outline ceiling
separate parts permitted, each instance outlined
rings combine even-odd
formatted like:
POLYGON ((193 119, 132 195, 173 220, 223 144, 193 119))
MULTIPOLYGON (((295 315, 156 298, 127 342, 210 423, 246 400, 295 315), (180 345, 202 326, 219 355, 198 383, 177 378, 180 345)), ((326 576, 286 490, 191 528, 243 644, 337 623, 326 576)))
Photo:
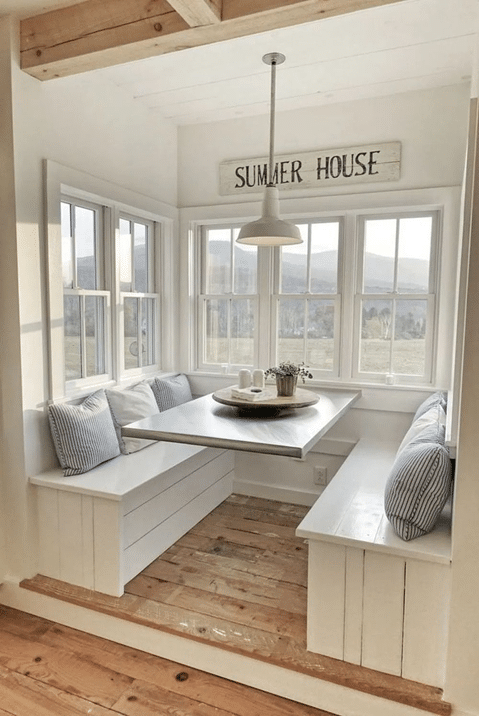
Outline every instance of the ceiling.
MULTIPOLYGON (((279 111, 388 95, 408 91, 466 83, 470 81, 479 11, 479 0, 404 0, 401 2, 299 25, 176 52, 113 67, 92 71, 106 81, 122 87, 135 101, 143 104, 154 113, 179 125, 248 116, 268 112, 270 69, 261 60, 263 54, 276 50, 286 55, 286 62, 277 69, 277 107, 279 111)), ((13 11, 25 16, 74 3, 51 0, 0 0, 0 14, 13 11)), ((51 81, 69 83, 69 77, 51 81)))

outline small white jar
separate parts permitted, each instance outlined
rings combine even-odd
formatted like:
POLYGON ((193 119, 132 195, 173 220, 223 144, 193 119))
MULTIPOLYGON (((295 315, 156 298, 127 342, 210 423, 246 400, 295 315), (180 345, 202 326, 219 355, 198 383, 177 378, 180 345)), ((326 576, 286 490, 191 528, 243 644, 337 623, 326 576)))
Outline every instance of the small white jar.
POLYGON ((253 386, 256 387, 260 388, 264 388, 264 371, 261 369, 255 369, 252 374, 253 386))
POLYGON ((238 376, 238 385, 240 389, 247 388, 251 386, 251 374, 250 370, 246 369, 240 369, 238 376))

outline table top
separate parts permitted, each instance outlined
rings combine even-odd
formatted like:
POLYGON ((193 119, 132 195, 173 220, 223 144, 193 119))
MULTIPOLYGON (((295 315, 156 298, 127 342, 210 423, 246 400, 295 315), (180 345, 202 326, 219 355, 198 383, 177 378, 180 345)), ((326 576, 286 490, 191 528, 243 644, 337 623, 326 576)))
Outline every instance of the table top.
POLYGON ((242 410, 216 402, 210 394, 122 427, 122 434, 126 436, 237 450, 302 458, 313 446, 349 409, 361 395, 361 390, 329 389, 315 391, 320 399, 316 404, 297 410, 284 410, 270 415, 261 411, 242 410))

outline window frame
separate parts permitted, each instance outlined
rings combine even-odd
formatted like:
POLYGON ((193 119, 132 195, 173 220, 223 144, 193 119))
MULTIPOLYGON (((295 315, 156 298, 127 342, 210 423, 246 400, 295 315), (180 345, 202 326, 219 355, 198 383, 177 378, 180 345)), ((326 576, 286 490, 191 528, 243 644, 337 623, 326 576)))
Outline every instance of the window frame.
MULTIPOLYGON (((434 357, 437 346, 437 328, 438 280, 440 273, 440 261, 442 237, 442 210, 437 208, 428 210, 386 210, 376 213, 362 213, 357 216, 357 230, 358 234, 353 317, 353 346, 352 357, 353 361, 351 376, 352 380, 381 383, 391 379, 394 384, 421 385, 431 385, 433 381, 434 357), (395 291, 382 293, 367 293, 362 290, 364 277, 365 227, 367 221, 393 218, 399 221, 403 219, 424 217, 430 215, 432 219, 431 236, 431 247, 429 265, 429 284, 427 293, 400 293, 395 291), (422 375, 386 373, 373 373, 360 370, 362 311, 362 301, 367 300, 376 300, 393 301, 414 299, 427 301, 426 326, 432 326, 431 330, 427 330, 425 341, 425 369, 422 375)), ((394 275, 397 276, 398 257, 395 255, 394 275)))
MULTIPOLYGON (((332 387, 358 386, 390 390, 430 390, 436 388, 445 389, 449 386, 453 360, 450 349, 451 337, 455 334, 456 308, 456 280, 460 226, 460 212, 461 192, 458 186, 417 189, 395 189, 378 192, 329 195, 306 197, 291 197, 284 191, 281 200, 281 216, 291 221, 318 218, 328 218, 340 214, 344 216, 344 230, 349 239, 344 243, 343 282, 343 336, 339 345, 341 376, 337 379, 327 379, 326 383, 332 387), (439 211, 442 238, 436 254, 436 266, 441 268, 437 275, 437 298, 435 307, 436 331, 432 350, 430 382, 417 383, 413 379, 391 385, 381 376, 381 381, 370 380, 370 376, 359 377, 354 374, 352 353, 343 337, 350 335, 353 329, 352 315, 347 315, 346 305, 354 305, 357 242, 358 238, 357 217, 363 214, 371 216, 392 213, 415 213, 425 211, 439 211)), ((182 353, 189 360, 184 369, 208 380, 205 385, 213 385, 209 378, 225 372, 232 376, 233 370, 201 370, 196 361, 198 319, 196 301, 198 263, 200 259, 198 237, 202 225, 217 226, 227 224, 242 224, 256 217, 258 210, 256 202, 240 204, 226 204, 204 207, 188 207, 180 210, 182 243, 183 290, 182 307, 193 319, 193 325, 189 327, 187 321, 182 324, 181 341, 182 353)), ((269 347, 272 338, 270 327, 271 316, 260 310, 259 327, 261 337, 258 366, 265 367, 271 365, 269 347)), ((272 249, 261 250, 259 273, 273 261, 272 249)), ((316 376, 309 385, 318 385, 316 376)))
POLYGON ((48 270, 47 314, 49 346, 49 401, 59 401, 81 397, 99 388, 127 385, 165 370, 171 370, 174 364, 176 343, 175 315, 170 315, 170 306, 176 302, 170 295, 171 286, 177 285, 173 246, 173 229, 178 210, 168 205, 76 170, 65 167, 49 160, 44 160, 46 258, 48 270), (62 237, 60 215, 61 200, 65 197, 83 204, 87 202, 102 207, 102 218, 104 225, 105 252, 103 256, 105 288, 111 292, 110 311, 108 322, 108 346, 110 353, 109 374, 66 381, 64 358, 62 255, 62 237), (155 365, 125 370, 121 366, 123 346, 121 342, 119 299, 119 282, 116 278, 116 255, 118 218, 120 214, 127 215, 142 223, 149 222, 153 227, 154 256, 157 290, 153 295, 158 302, 155 320, 155 339, 156 361, 155 365))

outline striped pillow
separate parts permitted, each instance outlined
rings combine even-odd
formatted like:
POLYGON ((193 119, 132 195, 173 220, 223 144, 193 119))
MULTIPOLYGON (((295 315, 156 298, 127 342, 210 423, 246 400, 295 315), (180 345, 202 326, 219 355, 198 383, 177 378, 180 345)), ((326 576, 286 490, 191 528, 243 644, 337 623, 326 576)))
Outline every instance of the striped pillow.
MULTIPOLYGON (((442 511, 451 491, 452 477, 452 466, 447 449, 438 442, 423 442, 420 435, 398 453, 387 482, 385 492, 385 509, 386 515, 398 536, 407 541, 425 534, 431 531, 442 511)), ((428 431, 432 428, 426 428, 424 432, 428 431)))
POLYGON ((66 476, 81 474, 90 470, 99 464, 119 455, 120 450, 110 410, 106 398, 104 390, 99 390, 86 398, 80 405, 62 404, 53 404, 48 407, 48 413, 52 437, 58 458, 66 476))
POLYGON ((183 374, 162 378, 157 377, 152 381, 151 386, 160 412, 171 408, 186 402, 192 399, 191 391, 187 376, 183 374))

